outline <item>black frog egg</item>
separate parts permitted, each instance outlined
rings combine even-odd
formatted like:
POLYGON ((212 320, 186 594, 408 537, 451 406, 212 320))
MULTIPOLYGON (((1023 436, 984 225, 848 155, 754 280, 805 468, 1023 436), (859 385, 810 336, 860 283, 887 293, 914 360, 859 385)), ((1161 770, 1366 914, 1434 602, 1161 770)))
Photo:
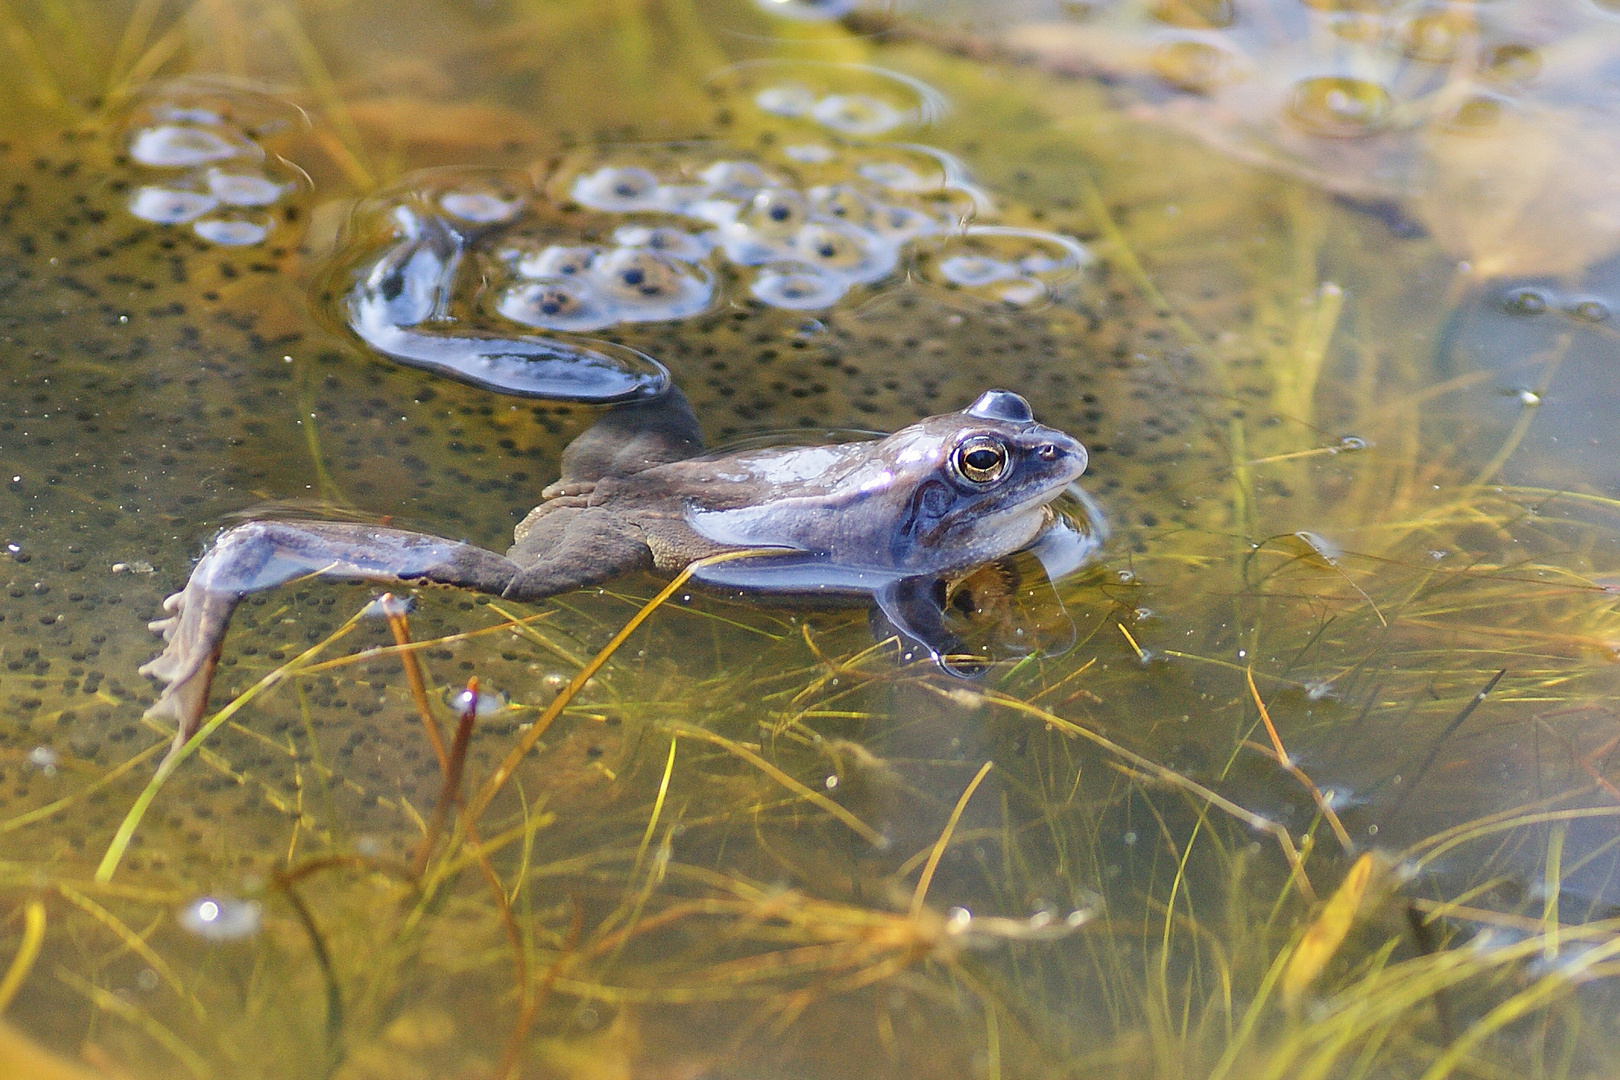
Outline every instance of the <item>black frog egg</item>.
POLYGON ((811 223, 802 228, 795 237, 794 250, 798 259, 828 274, 839 276, 852 283, 870 283, 892 271, 898 262, 898 249, 893 245, 881 242, 862 230, 839 223, 811 223))
POLYGON ((515 322, 535 328, 576 332, 601 329, 618 321, 610 305, 598 294, 594 285, 586 281, 562 278, 555 278, 545 281, 521 282, 505 290, 499 298, 495 308, 499 314, 515 322))
POLYGON ((704 168, 698 175, 703 185, 705 196, 734 199, 747 199, 773 182, 759 166, 751 162, 726 160, 715 162, 704 168))
POLYGON ((901 205, 877 204, 873 214, 864 225, 874 235, 892 243, 903 243, 942 231, 945 222, 921 210, 901 205))
POLYGON ((951 284, 970 287, 987 285, 996 282, 1013 279, 1020 276, 1019 268, 1012 264, 980 254, 960 254, 941 260, 939 264, 940 277, 951 284))
POLYGON ((809 190, 810 203, 816 214, 860 226, 866 226, 879 210, 879 204, 866 194, 848 184, 834 184, 814 187, 809 190))
POLYGON ((810 203, 803 194, 790 188, 774 187, 759 191, 739 220, 740 224, 762 237, 785 237, 794 233, 807 222, 810 216, 810 203))
POLYGON ((620 317, 626 322, 684 318, 704 310, 713 298, 713 283, 705 269, 649 249, 626 247, 609 252, 592 267, 592 276, 603 294, 618 306, 620 317))
POLYGON ((608 166, 576 178, 570 190, 573 199, 583 205, 595 209, 612 212, 620 212, 656 209, 660 204, 658 178, 648 170, 632 166, 608 166))
POLYGON ((750 287, 751 294, 760 301, 772 307, 808 311, 828 309, 844 296, 848 289, 848 284, 844 278, 823 272, 812 267, 787 264, 763 268, 750 287))
POLYGON ((535 279, 582 276, 589 270, 601 252, 597 247, 588 246, 550 245, 536 252, 519 253, 513 261, 514 270, 521 276, 535 279))
POLYGON ((677 228, 669 227, 631 225, 618 228, 614 233, 614 242, 623 247, 647 248, 673 258, 688 262, 694 262, 703 259, 710 251, 710 243, 703 237, 677 228))
POLYGON ((915 119, 915 112, 900 109, 886 101, 870 95, 858 94, 833 94, 820 99, 810 111, 810 116, 827 128, 843 135, 854 137, 871 137, 881 135, 915 119))

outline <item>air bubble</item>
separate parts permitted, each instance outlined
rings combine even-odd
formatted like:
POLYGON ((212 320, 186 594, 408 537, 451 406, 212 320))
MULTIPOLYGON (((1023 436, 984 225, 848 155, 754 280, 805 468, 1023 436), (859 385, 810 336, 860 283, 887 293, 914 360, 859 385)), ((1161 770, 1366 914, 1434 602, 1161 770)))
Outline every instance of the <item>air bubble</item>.
POLYGON ((262 175, 230 173, 215 168, 208 171, 207 184, 210 194, 222 204, 234 206, 255 207, 271 205, 278 201, 287 190, 287 186, 278 183, 262 175))
POLYGON ((176 125, 164 125, 137 131, 131 139, 129 153, 132 160, 147 167, 184 168, 207 164, 239 156, 245 152, 246 148, 204 128, 176 125))
POLYGON ((947 288, 971 292, 989 300, 1024 307, 1046 302, 1054 289, 1065 286, 1094 261, 1090 252, 1075 239, 1055 233, 1000 226, 974 226, 941 241, 933 251, 925 253, 920 269, 922 279, 947 288))
POLYGON ((192 227, 197 236, 211 243, 223 246, 251 246, 261 243, 268 235, 271 229, 271 223, 268 219, 256 220, 241 217, 202 218, 194 221, 192 227))
POLYGON ((1444 130, 1461 134, 1476 134, 1485 132, 1494 127, 1512 105, 1508 100, 1492 94, 1475 94, 1465 99, 1442 120, 1444 130))
POLYGON ((1380 84, 1358 78, 1326 76, 1305 79, 1297 84, 1289 104, 1289 114, 1311 133, 1330 137, 1347 138, 1363 136, 1379 129, 1388 118, 1391 107, 1390 95, 1380 84))
POLYGON ((1482 65, 1482 74, 1500 83, 1522 84, 1530 82, 1539 75, 1542 67, 1542 57, 1536 48, 1527 45, 1510 43, 1498 46, 1489 53, 1482 65))
POLYGON ((222 943, 240 940, 256 935, 262 927, 262 906, 256 901, 243 900, 222 896, 204 896, 182 907, 176 914, 176 921, 180 927, 210 943, 222 943))
POLYGON ((817 103, 817 96, 809 88, 799 84, 786 84, 764 88, 754 96, 754 104, 768 114, 785 117, 800 117, 808 115, 817 103))
POLYGON ((594 209, 617 212, 655 209, 659 207, 659 184, 657 178, 645 168, 627 167, 603 167, 595 172, 578 177, 572 186, 571 195, 577 202, 594 209))
POLYGON ((763 10, 772 14, 800 21, 829 21, 842 17, 854 9, 854 0, 756 0, 757 5, 763 10))
POLYGON ((522 197, 475 191, 450 191, 441 196, 439 202, 442 209, 448 214, 473 224, 496 224, 508 221, 519 213, 524 203, 522 197))
POLYGON ((826 145, 818 143, 807 143, 805 144, 793 144, 782 147, 782 153, 790 160, 805 164, 824 164, 836 158, 836 151, 826 145))
POLYGON ((372 599, 361 611, 361 616, 367 618, 384 618, 408 615, 416 610, 417 603, 414 597, 385 594, 372 599))
POLYGON ((1542 291, 1531 288, 1520 288, 1506 293, 1502 298, 1502 306, 1510 314, 1530 316, 1542 314, 1549 306, 1549 297, 1542 291))
POLYGON ((823 98, 811 109, 810 116, 824 126, 843 135, 855 137, 871 137, 885 134, 904 124, 915 121, 915 116, 871 95, 861 94, 833 94, 823 98))
POLYGON ((1178 88, 1198 93, 1209 93, 1242 77, 1248 71, 1245 59, 1241 54, 1225 46, 1202 40, 1181 39, 1162 42, 1153 52, 1151 62, 1154 72, 1167 83, 1178 88))
POLYGON ((751 286, 750 291, 754 297, 771 306, 794 310, 820 310, 833 306, 847 291, 847 285, 838 278, 800 267, 784 267, 763 269, 751 286))
POLYGON ((920 192, 937 190, 941 187, 937 180, 928 180, 909 166, 896 162, 872 162, 862 164, 857 170, 859 175, 870 182, 895 191, 908 192, 920 192))
POLYGON ((482 717, 492 715, 509 707, 510 696, 504 691, 489 691, 479 690, 475 694, 466 689, 454 691, 446 690, 445 701, 456 714, 463 715, 471 708, 475 716, 482 717))
POLYGON ((1576 318, 1586 322, 1597 323, 1605 322, 1610 318, 1611 312, 1609 307, 1601 301, 1594 299, 1586 299, 1574 303, 1567 308, 1569 314, 1576 318))
POLYGON ((132 194, 128 204, 129 212, 137 218, 157 224, 181 224, 191 221, 217 206, 216 197, 203 192, 144 185, 132 194))
POLYGON ((1159 0, 1152 8, 1153 17, 1160 22, 1172 26, 1197 30, 1221 29, 1232 25, 1234 14, 1231 0, 1159 0))
POLYGON ((1462 39, 1473 30, 1473 14, 1449 9, 1421 13, 1408 20, 1402 28, 1400 37, 1402 52, 1410 58, 1433 63, 1447 63, 1457 58, 1462 39))

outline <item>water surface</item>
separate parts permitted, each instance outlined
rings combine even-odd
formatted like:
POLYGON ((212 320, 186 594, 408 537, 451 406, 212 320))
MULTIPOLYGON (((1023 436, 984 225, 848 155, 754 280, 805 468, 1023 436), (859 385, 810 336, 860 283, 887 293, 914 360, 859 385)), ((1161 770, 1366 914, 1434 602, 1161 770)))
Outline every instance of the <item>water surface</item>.
MULTIPOLYGON (((0 192, 0 546, 2 958, 25 977, 5 1017, 46 1050, 110 1076, 1593 1076, 1613 1060, 1616 583, 1613 172, 1613 13, 1595 4, 1363 8, 1358 5, 917 5, 826 21, 840 4, 664 1, 652 4, 16 4, 8 8, 0 192), (417 858, 443 782, 398 652, 386 619, 368 618, 232 713, 154 797, 120 858, 106 857, 171 735, 144 723, 151 620, 218 528, 275 510, 393 522, 501 549, 595 408, 500 392, 393 361, 467 339, 657 359, 689 396, 712 444, 789 430, 892 429, 1006 386, 1091 450, 1085 485, 1111 529, 1097 562, 1045 590, 1036 576, 970 582, 983 624, 1073 643, 963 682, 874 643, 865 612, 762 608, 682 589, 623 642, 485 806, 476 793, 560 689, 661 586, 649 576, 531 606, 423 590, 408 617, 430 715, 449 739, 468 679, 479 680, 465 789, 478 810, 417 858), (409 265, 415 292, 365 291, 377 267, 409 265)), ((250 599, 234 620, 212 702, 217 711, 342 628, 376 590, 305 582, 250 599)))

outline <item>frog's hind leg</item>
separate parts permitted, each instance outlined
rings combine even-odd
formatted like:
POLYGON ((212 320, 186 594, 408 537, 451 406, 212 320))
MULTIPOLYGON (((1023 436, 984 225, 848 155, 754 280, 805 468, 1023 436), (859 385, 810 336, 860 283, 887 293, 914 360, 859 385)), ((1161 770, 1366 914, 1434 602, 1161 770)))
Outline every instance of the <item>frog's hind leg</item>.
POLYGON ((209 689, 231 613, 243 596, 304 577, 398 583, 438 583, 501 595, 517 574, 517 566, 500 555, 475 546, 412 532, 356 523, 263 521, 241 525, 223 533, 194 569, 184 589, 164 601, 169 617, 149 624, 168 641, 164 652, 139 670, 167 684, 146 715, 176 723, 176 748, 197 731, 207 704, 209 689))
POLYGON ((514 600, 533 600, 583 587, 598 584, 639 569, 651 569, 655 562, 646 536, 640 527, 603 508, 577 505, 580 500, 565 497, 542 505, 517 528, 517 540, 507 555, 519 570, 503 594, 514 600))
POLYGON ((622 404, 611 409, 566 448, 561 458, 561 478, 542 492, 546 498, 582 494, 605 476, 626 476, 660 464, 683 460, 704 452, 701 431, 692 408, 680 390, 673 388, 654 400, 622 404))

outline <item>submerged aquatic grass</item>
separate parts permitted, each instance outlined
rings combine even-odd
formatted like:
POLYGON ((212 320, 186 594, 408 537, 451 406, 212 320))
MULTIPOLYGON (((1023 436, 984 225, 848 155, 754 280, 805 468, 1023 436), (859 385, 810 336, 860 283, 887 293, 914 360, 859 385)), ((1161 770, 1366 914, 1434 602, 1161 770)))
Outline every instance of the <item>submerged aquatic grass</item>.
MULTIPOLYGON (((295 585, 251 608, 227 646, 229 700, 175 762, 148 773, 164 734, 121 723, 141 707, 131 674, 151 641, 108 620, 104 656, 75 661, 36 597, 105 587, 91 572, 56 570, 54 547, 85 542, 67 523, 31 535, 11 586, 56 583, 8 608, 4 679, 6 736, 0 1008, 44 1043, 139 1076, 601 1076, 617 1070, 855 1075, 1317 1077, 1588 1076, 1614 1058, 1614 829, 1615 501, 1543 439, 1573 365, 1613 344, 1601 327, 1563 331, 1503 357, 1487 352, 1498 309, 1448 284, 1410 295, 1440 260, 1421 243, 1357 251, 1371 224, 1308 187, 1242 170, 1128 125, 1091 87, 815 27, 792 30, 797 46, 826 42, 838 61, 892 64, 956 97, 948 149, 996 134, 981 180, 1097 247, 1110 276, 1076 301, 1010 317, 966 302, 917 315, 871 303, 828 320, 847 344, 817 375, 854 401, 870 354, 925 352, 940 334, 971 380, 1018 373, 965 354, 1040 322, 1052 360, 1111 373, 1098 389, 1045 385, 1036 405, 1101 445, 1092 483, 1119 528, 1102 565, 1059 585, 1078 643, 961 683, 871 640, 861 614, 754 610, 636 581, 526 611, 425 593, 420 612, 362 623, 366 589, 295 585), (262 904, 257 933, 213 944, 185 935, 173 914, 207 894, 262 904), (1173 224, 1118 147, 1170 163, 1181 213, 1173 224), (440 691, 469 684, 511 691, 507 708, 448 716, 440 691), (32 684, 94 661, 110 673, 90 691, 32 684), (58 747, 54 776, 27 761, 33 745, 58 747), (1410 346, 1411 326, 1466 347, 1410 346), (1241 262, 1231 257, 1233 231, 1256 240, 1241 262)), ((528 492, 495 484, 501 469, 546 470, 579 418, 562 410, 509 416, 476 394, 370 368, 327 339, 239 349, 294 357, 288 412, 254 434, 295 465, 185 512, 207 516, 246 506, 245 490, 418 515, 495 543, 528 492), (351 444, 398 409, 425 431, 409 446, 453 461, 449 496, 395 506, 360 487, 351 444), (482 468, 456 447, 502 439, 536 454, 482 468), (340 406, 370 396, 385 403, 364 417, 340 406)), ((316 107, 317 181, 357 195, 436 158, 386 109, 387 72, 344 70, 340 4, 267 20, 233 4, 138 5, 111 34, 55 5, 4 8, 20 99, 80 123, 216 52, 227 74, 287 79, 316 107)), ((615 43, 624 92, 572 107, 599 123, 655 115, 657 27, 675 25, 692 41, 678 135, 712 133, 703 76, 734 47, 682 2, 629 14, 535 4, 476 67, 523 83, 526 53, 575 34, 615 43)), ((106 553, 179 556, 157 526, 96 510, 106 553)), ((758 375, 714 374, 755 396, 754 416, 792 419, 781 361, 758 361, 758 375)), ((399 87, 440 84, 479 50, 446 36, 399 87)), ((682 359, 716 428, 744 422, 682 359)), ((500 123, 462 133, 458 153, 499 157, 500 123)), ((180 487, 223 466, 224 439, 212 461, 145 482, 180 487)), ((156 589, 121 573, 123 610, 155 606, 156 589)), ((95 484, 61 472, 73 503, 96 509, 95 484)), ((602 61, 584 45, 559 60, 578 72, 602 61)), ((888 399, 885 424, 931 398, 888 399)), ((741 368, 754 345, 715 336, 741 368)), ((20 395, 7 421, 43 425, 20 395)), ((728 26, 776 30, 749 8, 728 26)))

